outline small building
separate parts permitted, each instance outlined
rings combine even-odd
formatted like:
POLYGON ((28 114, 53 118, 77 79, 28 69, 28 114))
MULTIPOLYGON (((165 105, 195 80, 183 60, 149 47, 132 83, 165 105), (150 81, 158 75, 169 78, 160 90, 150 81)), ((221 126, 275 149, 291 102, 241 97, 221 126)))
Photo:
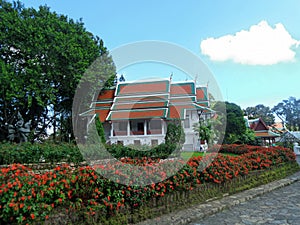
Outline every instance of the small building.
POLYGON ((253 130, 255 134, 255 136, 261 140, 263 146, 269 146, 273 144, 275 144, 275 141, 276 143, 279 137, 280 139, 280 134, 278 134, 274 132, 270 129, 269 128, 261 118, 254 119, 250 119, 246 118, 246 126, 253 130))
POLYGON ((285 143, 289 143, 291 144, 296 143, 300 144, 300 131, 286 131, 281 137, 279 141, 280 142, 285 143))
POLYGON ((285 133, 287 130, 283 122, 275 122, 275 123, 269 126, 269 127, 274 133, 281 134, 285 133))
POLYGON ((205 118, 208 114, 212 115, 213 111, 209 107, 209 99, 207 87, 196 87, 195 81, 190 81, 174 82, 170 79, 157 79, 153 80, 144 80, 129 82, 119 82, 116 86, 101 92, 98 97, 97 101, 93 102, 90 110, 81 114, 81 116, 91 118, 96 114, 98 114, 104 128, 107 141, 112 144, 117 143, 125 145, 147 145, 154 146, 163 143, 167 129, 167 124, 173 120, 177 119, 181 120, 185 135, 184 150, 192 150, 196 149, 200 141, 198 135, 193 129, 193 124, 199 122, 199 116, 205 118))

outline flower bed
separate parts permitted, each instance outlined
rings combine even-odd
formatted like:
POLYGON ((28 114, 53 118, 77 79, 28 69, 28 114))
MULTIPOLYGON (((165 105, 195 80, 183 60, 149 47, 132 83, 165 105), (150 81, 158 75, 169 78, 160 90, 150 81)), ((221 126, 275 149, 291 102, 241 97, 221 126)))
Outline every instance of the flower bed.
POLYGON ((245 176, 251 171, 266 169, 282 163, 295 161, 295 155, 291 150, 280 147, 263 148, 243 154, 237 157, 209 154, 203 157, 193 157, 186 164, 181 160, 176 161, 177 166, 181 163, 181 169, 174 174, 170 174, 176 165, 167 160, 160 162, 166 171, 154 171, 152 166, 157 165, 158 161, 146 158, 136 160, 130 159, 124 159, 117 163, 100 165, 100 169, 107 174, 114 175, 123 180, 129 179, 124 171, 135 167, 129 167, 125 165, 139 165, 143 168, 140 172, 140 176, 147 176, 151 172, 156 172, 155 176, 161 181, 142 186, 119 184, 96 173, 97 165, 93 167, 87 166, 77 168, 71 167, 67 164, 59 166, 49 171, 36 172, 20 164, 13 164, 1 169, 0 178, 0 224, 7 224, 19 223, 23 224, 50 220, 53 216, 53 212, 62 211, 80 213, 82 221, 95 217, 112 217, 118 212, 128 208, 132 210, 137 209, 150 200, 159 199, 170 193, 192 190, 204 183, 220 184, 240 176, 245 176))

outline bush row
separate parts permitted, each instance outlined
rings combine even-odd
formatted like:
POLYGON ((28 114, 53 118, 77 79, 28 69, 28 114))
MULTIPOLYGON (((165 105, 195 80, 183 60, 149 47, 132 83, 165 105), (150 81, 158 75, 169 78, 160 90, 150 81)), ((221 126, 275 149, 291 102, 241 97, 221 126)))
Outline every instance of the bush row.
POLYGON ((112 145, 107 147, 107 151, 111 153, 113 157, 117 158, 117 159, 125 157, 132 158, 142 158, 147 157, 165 159, 169 157, 171 155, 175 155, 175 152, 179 153, 179 147, 174 144, 172 144, 168 145, 163 143, 159 145, 151 148, 152 147, 146 146, 126 146, 115 144, 112 145), (177 147, 177 152, 176 150, 177 147))
POLYGON ((6 143, 0 145, 0 165, 4 165, 8 164, 19 163, 23 164, 30 163, 35 163, 44 162, 55 163, 59 162, 78 163, 83 161, 83 158, 79 150, 75 145, 63 143, 59 144, 50 143, 44 144, 33 144, 29 143, 19 144, 14 144, 6 143))
POLYGON ((260 146, 257 146, 241 144, 224 144, 222 145, 215 145, 209 148, 208 152, 213 152, 226 153, 239 155, 255 151, 262 149, 264 149, 260 146))
POLYGON ((81 145, 80 151, 76 145, 64 143, 56 144, 49 143, 37 144, 25 143, 21 145, 17 144, 11 144, 8 143, 0 145, 0 165, 4 165, 16 163, 26 164, 29 163, 37 163, 41 162, 52 163, 65 162, 78 164, 86 159, 102 159, 109 158, 109 153, 115 158, 119 159, 124 157, 135 158, 139 158, 148 157, 164 159, 169 157, 173 153, 174 156, 176 145, 171 145, 161 144, 155 147, 151 148, 148 146, 126 146, 114 144, 105 146, 105 149, 101 150, 101 147, 94 145, 90 145, 87 147, 81 145))

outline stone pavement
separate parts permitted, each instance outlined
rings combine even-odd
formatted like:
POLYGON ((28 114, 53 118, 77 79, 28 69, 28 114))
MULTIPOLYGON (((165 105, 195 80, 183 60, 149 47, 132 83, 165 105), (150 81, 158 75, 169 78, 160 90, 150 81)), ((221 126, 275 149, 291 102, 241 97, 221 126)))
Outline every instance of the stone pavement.
POLYGON ((296 225, 300 225, 300 181, 295 182, 295 183, 254 198, 246 202, 244 202, 231 208, 202 219, 197 220, 194 222, 190 223, 190 225, 209 225, 214 224, 223 225, 243 225, 241 224, 250 225, 258 224, 281 225, 289 224, 296 225))
POLYGON ((186 224, 193 225, 216 224, 220 225, 225 224, 235 225, 266 224, 300 224, 300 171, 286 178, 264 185, 232 195, 224 197, 221 199, 198 205, 191 208, 159 217, 154 219, 141 222, 140 225, 149 225, 153 224, 158 225, 181 225, 186 224))

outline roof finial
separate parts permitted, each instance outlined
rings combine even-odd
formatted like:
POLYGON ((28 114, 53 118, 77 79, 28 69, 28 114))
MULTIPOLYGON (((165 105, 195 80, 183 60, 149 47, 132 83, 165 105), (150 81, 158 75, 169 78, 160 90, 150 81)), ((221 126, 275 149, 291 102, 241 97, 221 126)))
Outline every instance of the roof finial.
POLYGON ((194 81, 196 85, 197 82, 198 74, 196 74, 194 81))
POLYGON ((125 82, 125 79, 122 73, 119 79, 119 82, 125 82))
POLYGON ((173 73, 173 71, 170 76, 170 81, 172 81, 173 73))

